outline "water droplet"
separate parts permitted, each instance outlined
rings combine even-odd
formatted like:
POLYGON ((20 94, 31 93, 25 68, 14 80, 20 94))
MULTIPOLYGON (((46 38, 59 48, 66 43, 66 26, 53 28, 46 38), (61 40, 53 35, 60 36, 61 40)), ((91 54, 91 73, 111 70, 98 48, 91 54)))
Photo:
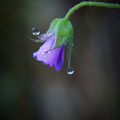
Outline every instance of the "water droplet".
POLYGON ((72 67, 68 67, 67 72, 70 76, 71 75, 74 73, 74 69, 72 67))
POLYGON ((37 36, 41 33, 40 32, 35 26, 33 29, 32 27, 32 34, 36 36, 37 36))

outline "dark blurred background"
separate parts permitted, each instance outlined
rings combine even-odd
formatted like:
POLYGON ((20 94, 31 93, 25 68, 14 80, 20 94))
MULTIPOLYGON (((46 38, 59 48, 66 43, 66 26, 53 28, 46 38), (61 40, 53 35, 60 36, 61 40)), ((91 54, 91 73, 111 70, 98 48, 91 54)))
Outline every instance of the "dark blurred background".
MULTIPOLYGON (((0 70, 0 120, 119 120, 120 118, 119 112, 120 112, 119 104, 120 98, 119 94, 120 86, 119 88, 120 74, 120 15, 120 10, 103 8, 90 7, 82 8, 73 15, 70 19, 74 27, 74 48, 73 50, 71 66, 74 67, 75 73, 70 76, 67 73, 67 61, 66 56, 64 66, 60 72, 56 72, 53 68, 51 69, 41 63, 35 61, 32 56, 33 52, 37 51, 41 44, 37 44, 30 40, 32 36, 31 29, 35 26, 37 26, 43 34, 48 29, 50 22, 54 19, 58 17, 64 17, 64 16, 70 8, 78 3, 83 0, 0 0, 0 70)), ((120 0, 102 0, 100 1, 109 2, 120 3, 120 0)))

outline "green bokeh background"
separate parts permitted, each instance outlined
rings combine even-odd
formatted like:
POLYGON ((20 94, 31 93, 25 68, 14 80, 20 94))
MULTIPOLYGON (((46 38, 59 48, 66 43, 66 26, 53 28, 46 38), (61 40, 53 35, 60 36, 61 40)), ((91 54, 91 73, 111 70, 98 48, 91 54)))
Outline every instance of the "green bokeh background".
MULTIPOLYGON (((60 72, 55 72, 55 70, 49 68, 41 63, 37 62, 33 59, 32 54, 34 52, 38 49, 41 44, 37 44, 29 40, 32 38, 31 29, 35 26, 37 26, 43 34, 48 28, 50 23, 54 19, 58 17, 63 17, 71 7, 80 2, 80 0, 0 0, 0 70, 0 120, 119 120, 119 103, 120 99, 119 94, 120 86, 120 52, 120 10, 102 8, 98 8, 92 7, 83 8, 76 12, 70 19, 73 25, 74 29, 74 47, 72 57, 71 66, 73 66, 75 70, 75 74, 71 76, 67 75, 67 61, 66 56, 64 66, 60 72)), ((112 0, 102 0, 100 1, 115 2, 120 2, 112 0)))

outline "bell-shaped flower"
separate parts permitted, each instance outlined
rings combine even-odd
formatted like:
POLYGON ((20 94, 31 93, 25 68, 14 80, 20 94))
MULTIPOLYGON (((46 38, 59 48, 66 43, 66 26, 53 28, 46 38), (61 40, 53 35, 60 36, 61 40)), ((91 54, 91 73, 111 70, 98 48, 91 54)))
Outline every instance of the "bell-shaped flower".
POLYGON ((45 34, 39 35, 38 37, 41 41, 45 42, 39 49, 39 50, 34 53, 33 52, 33 57, 38 61, 40 61, 49 66, 50 67, 55 67, 56 71, 60 71, 63 65, 64 61, 64 53, 66 52, 64 52, 66 45, 70 44, 68 45, 70 46, 71 45, 72 48, 71 42, 72 44, 73 32, 73 28, 69 20, 62 18, 64 19, 59 18, 54 20, 53 21, 50 26, 48 30, 45 34))

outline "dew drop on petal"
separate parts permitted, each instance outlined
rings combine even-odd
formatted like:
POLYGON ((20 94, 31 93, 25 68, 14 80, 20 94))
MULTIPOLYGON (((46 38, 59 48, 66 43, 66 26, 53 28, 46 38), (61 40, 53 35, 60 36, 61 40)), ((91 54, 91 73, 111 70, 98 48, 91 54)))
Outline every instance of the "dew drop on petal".
POLYGON ((41 33, 40 32, 35 26, 33 29, 32 27, 32 34, 36 36, 37 36, 41 33))
POLYGON ((68 67, 67 72, 70 76, 71 75, 74 73, 74 68, 70 67, 68 67))

